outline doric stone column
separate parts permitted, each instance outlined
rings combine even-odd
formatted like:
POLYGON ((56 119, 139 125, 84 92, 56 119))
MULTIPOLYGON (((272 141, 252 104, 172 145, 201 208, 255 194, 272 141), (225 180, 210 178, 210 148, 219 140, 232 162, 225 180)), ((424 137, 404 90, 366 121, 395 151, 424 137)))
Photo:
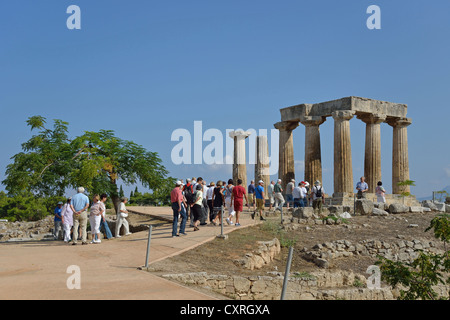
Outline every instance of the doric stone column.
POLYGON ((293 140, 292 131, 299 125, 298 122, 279 122, 274 125, 275 128, 279 130, 279 177, 282 181, 283 190, 285 190, 287 184, 291 179, 295 179, 294 151, 293 146, 293 140))
POLYGON ((269 161, 268 141, 267 136, 257 136, 256 145, 256 154, 255 177, 255 184, 257 184, 259 180, 264 180, 264 187, 266 199, 268 195, 268 185, 270 184, 269 161))
POLYGON ((400 194, 403 192, 410 192, 410 186, 398 186, 398 183, 410 179, 409 172, 408 144, 407 133, 407 128, 412 122, 410 118, 398 118, 388 120, 388 124, 393 127, 393 146, 392 169, 392 184, 393 194, 400 194))
POLYGON ((375 193, 376 186, 378 181, 381 181, 381 145, 380 124, 386 120, 386 116, 379 114, 368 114, 359 116, 357 117, 366 123, 365 157, 364 164, 364 172, 365 180, 369 187, 369 193, 375 193))
POLYGON ((354 111, 336 111, 331 114, 334 120, 334 193, 353 193, 353 183, 352 160, 351 149, 350 126, 349 120, 353 118, 354 114, 354 111))
POLYGON ((319 126, 326 121, 326 117, 314 116, 305 116, 300 119, 300 121, 305 127, 305 172, 304 179, 313 185, 315 181, 319 180, 323 184, 322 177, 321 147, 320 138, 320 130, 319 126))
POLYGON ((247 179, 246 160, 246 156, 245 139, 252 133, 239 130, 240 131, 234 131, 229 133, 229 136, 234 139, 234 150, 233 173, 233 179, 236 185, 238 179, 242 179, 243 183, 243 186, 247 187, 247 179))

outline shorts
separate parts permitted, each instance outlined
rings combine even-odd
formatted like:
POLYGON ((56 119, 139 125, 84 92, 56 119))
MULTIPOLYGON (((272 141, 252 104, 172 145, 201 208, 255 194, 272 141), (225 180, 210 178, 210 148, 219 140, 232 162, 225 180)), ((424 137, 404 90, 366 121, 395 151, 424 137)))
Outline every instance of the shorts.
POLYGON ((247 204, 252 205, 254 202, 254 195, 255 194, 252 193, 248 194, 248 200, 247 204))
POLYGON ((201 205, 196 204, 195 203, 193 207, 192 207, 194 219, 194 221, 200 220, 202 216, 202 209, 201 205))
POLYGON ((292 194, 286 194, 286 200, 288 203, 292 203, 294 199, 292 194))
POLYGON ((234 210, 237 212, 242 212, 243 210, 243 199, 236 199, 235 197, 234 202, 234 210))
POLYGON ((257 210, 264 210, 264 201, 263 199, 259 199, 257 198, 256 200, 257 210))

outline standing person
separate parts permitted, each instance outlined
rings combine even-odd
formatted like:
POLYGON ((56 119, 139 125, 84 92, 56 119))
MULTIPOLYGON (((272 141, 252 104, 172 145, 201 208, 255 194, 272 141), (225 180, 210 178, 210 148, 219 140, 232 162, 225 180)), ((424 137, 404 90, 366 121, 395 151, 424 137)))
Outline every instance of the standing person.
POLYGON ((209 210, 209 218, 210 224, 214 219, 214 212, 213 199, 213 195, 215 187, 215 183, 213 182, 211 182, 207 191, 206 195, 207 203, 209 210))
POLYGON ((196 186, 198 186, 200 185, 202 189, 203 200, 202 201, 202 214, 200 218, 200 225, 204 225, 208 224, 206 223, 208 211, 207 201, 206 197, 207 189, 205 181, 200 177, 198 177, 196 186))
POLYGON ((182 181, 177 181, 175 186, 171 193, 171 199, 173 214, 173 218, 172 237, 176 237, 180 235, 186 235, 185 230, 186 223, 187 217, 185 208, 186 206, 185 198, 183 196, 181 188, 182 188, 182 181), (182 218, 180 225, 179 234, 177 234, 178 219, 181 214, 181 220, 182 218))
POLYGON ((232 190, 232 196, 231 201, 234 205, 234 209, 236 213, 236 222, 235 226, 240 226, 240 219, 239 221, 240 214, 243 210, 243 200, 245 196, 246 202, 248 201, 245 187, 241 186, 243 182, 242 179, 238 179, 237 182, 237 186, 235 186, 232 190))
POLYGON ((106 194, 102 194, 100 197, 100 204, 102 211, 99 230, 101 231, 102 227, 105 231, 106 237, 108 240, 114 238, 108 224, 106 220, 106 209, 105 202, 106 202, 108 197, 106 194))
POLYGON ((386 203, 385 194, 386 191, 383 186, 382 188, 382 183, 380 180, 377 184, 376 191, 377 198, 377 202, 382 203, 386 203))
POLYGON ((194 217, 194 231, 198 231, 199 229, 198 227, 202 213, 203 197, 202 186, 198 185, 196 189, 195 198, 192 208, 194 217))
POLYGON ((316 210, 317 208, 320 215, 322 213, 322 209, 325 197, 325 194, 323 188, 320 184, 320 181, 315 181, 314 186, 311 190, 311 196, 313 200, 313 210, 315 214, 316 210))
POLYGON ((189 178, 185 180, 187 181, 186 185, 184 185, 183 189, 184 195, 186 199, 187 203, 187 207, 186 210, 187 216, 190 221, 190 225, 192 228, 193 224, 193 215, 190 209, 191 209, 191 205, 193 200, 193 195, 194 191, 193 186, 190 179, 189 178))
MULTIPOLYGON (((257 211, 259 211, 260 216, 260 220, 265 220, 265 218, 263 216, 265 200, 264 189, 263 185, 264 185, 263 179, 258 182, 258 186, 255 189, 255 195, 256 199, 257 211)), ((251 214, 252 218, 253 220, 255 216, 255 213, 251 214)))
POLYGON ((298 186, 293 189, 292 194, 293 199, 294 203, 294 208, 301 207, 303 207, 303 203, 301 197, 301 183, 299 183, 298 186))
POLYGON ((63 202, 58 202, 57 206, 54 211, 54 233, 53 235, 55 240, 58 240, 59 238, 59 234, 62 229, 62 217, 61 213, 62 213, 63 202))
POLYGON ((64 206, 63 206, 61 214, 64 233, 64 242, 67 243, 71 241, 71 229, 73 225, 73 212, 70 206, 71 198, 69 198, 64 206))
POLYGON ((232 219, 235 214, 234 207, 232 204, 232 191, 234 187, 233 183, 235 182, 231 179, 229 179, 226 187, 224 192, 225 204, 228 211, 228 216, 226 219, 226 223, 227 221, 228 225, 233 225, 232 219))
POLYGON ((274 189, 275 207, 279 209, 282 214, 283 206, 285 202, 284 198, 282 194, 283 190, 281 184, 282 180, 280 179, 279 178, 276 185, 275 183, 274 189))
POLYGON ((249 210, 251 210, 250 207, 253 206, 253 210, 255 213, 256 209, 255 198, 254 199, 255 187, 254 182, 252 179, 251 182, 249 186, 248 187, 248 200, 247 205, 249 210))
POLYGON ((217 210, 220 210, 224 204, 224 199, 222 185, 222 181, 217 181, 216 187, 214 188, 213 197, 213 206, 215 214, 215 216, 212 222, 212 224, 216 225, 217 224, 217 220, 219 217, 221 222, 222 220, 222 212, 217 210))
POLYGON ((269 206, 269 212, 271 212, 272 211, 272 207, 274 203, 274 188, 275 182, 273 181, 272 180, 268 187, 269 206))
POLYGON ((307 180, 306 182, 305 180, 304 185, 306 186, 304 186, 306 190, 306 196, 304 200, 305 206, 305 207, 309 207, 310 205, 310 186, 307 180))
POLYGON ((356 186, 356 190, 358 190, 357 195, 357 199, 364 199, 366 198, 366 194, 368 190, 368 185, 365 181, 365 176, 361 177, 359 182, 358 182, 356 186))
POLYGON ((295 186, 295 180, 293 179, 287 184, 286 189, 286 206, 288 210, 291 204, 292 206, 293 201, 293 197, 292 193, 295 186))
POLYGON ((121 198, 121 204, 120 202, 118 213, 117 212, 116 228, 115 232, 116 238, 120 238, 120 230, 122 225, 124 226, 125 230, 125 236, 130 235, 133 233, 129 232, 129 224, 127 220, 126 219, 128 216, 128 211, 126 208, 126 203, 128 202, 128 198, 124 197, 121 198))
POLYGON ((91 244, 101 243, 100 237, 99 236, 100 232, 99 228, 102 215, 102 210, 103 210, 100 204, 100 199, 99 195, 94 195, 93 199, 93 203, 90 209, 90 215, 89 217, 91 229, 91 235, 92 239, 91 244))
POLYGON ((307 206, 308 198, 308 191, 306 187, 306 182, 303 182, 303 180, 300 184, 300 195, 301 199, 300 201, 301 207, 305 207, 307 206))
POLYGON ((74 223, 73 228, 73 241, 72 245, 77 245, 78 237, 78 228, 80 227, 81 238, 82 240, 82 245, 87 245, 87 235, 86 231, 88 218, 87 215, 87 211, 86 211, 89 206, 89 198, 84 194, 85 190, 82 186, 77 189, 77 194, 72 197, 71 202, 71 208, 73 212, 74 223))

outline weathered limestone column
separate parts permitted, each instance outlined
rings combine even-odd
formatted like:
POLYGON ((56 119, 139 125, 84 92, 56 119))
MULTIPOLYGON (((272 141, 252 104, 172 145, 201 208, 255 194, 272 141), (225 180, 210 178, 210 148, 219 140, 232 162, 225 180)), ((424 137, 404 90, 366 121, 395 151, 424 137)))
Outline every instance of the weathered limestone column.
POLYGON ((295 170, 294 157, 293 138, 292 131, 299 126, 298 122, 279 122, 274 125, 275 128, 279 130, 279 171, 278 176, 282 181, 282 185, 284 191, 287 184, 291 179, 295 179, 295 170))
POLYGON ((366 125, 365 155, 364 166, 364 172, 365 180, 369 187, 369 193, 375 193, 376 186, 378 181, 381 181, 381 145, 380 124, 386 120, 386 116, 379 114, 369 114, 365 115, 358 116, 366 125))
POLYGON ((264 181, 264 187, 266 200, 268 196, 268 186, 270 183, 269 160, 269 156, 268 141, 267 136, 257 136, 256 145, 256 154, 255 177, 255 185, 260 180, 264 181))
POLYGON ((336 111, 331 114, 334 120, 334 194, 338 193, 342 194, 347 193, 353 193, 353 183, 352 160, 351 148, 350 127, 349 120, 353 118, 355 111, 336 111))
POLYGON ((229 132, 229 136, 234 139, 234 150, 233 173, 233 179, 236 185, 238 179, 242 179, 243 183, 243 186, 247 186, 247 178, 246 159, 246 155, 245 140, 251 133, 240 130, 238 131, 229 132))
POLYGON ((388 120, 388 124, 393 127, 393 146, 392 169, 392 184, 393 194, 400 194, 403 192, 410 192, 410 186, 398 186, 398 183, 410 179, 409 172, 408 142, 407 135, 407 128, 412 122, 410 118, 398 118, 394 119, 388 120))
POLYGON ((319 126, 326 121, 326 117, 316 116, 305 116, 300 119, 300 121, 305 127, 305 181, 308 181, 312 186, 317 179, 323 183, 322 178, 321 146, 320 139, 320 130, 319 126))

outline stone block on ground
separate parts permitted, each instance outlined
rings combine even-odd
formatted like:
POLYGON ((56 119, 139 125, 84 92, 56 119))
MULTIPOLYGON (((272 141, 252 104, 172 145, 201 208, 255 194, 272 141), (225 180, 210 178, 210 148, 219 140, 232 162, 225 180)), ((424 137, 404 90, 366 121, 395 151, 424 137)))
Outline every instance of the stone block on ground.
POLYGON ((405 204, 398 203, 394 203, 389 206, 389 212, 392 214, 405 213, 409 212, 409 206, 403 205, 405 204))
POLYGON ((374 207, 374 205, 372 201, 365 199, 357 199, 355 205, 355 214, 366 215, 371 215, 373 211, 374 207))

